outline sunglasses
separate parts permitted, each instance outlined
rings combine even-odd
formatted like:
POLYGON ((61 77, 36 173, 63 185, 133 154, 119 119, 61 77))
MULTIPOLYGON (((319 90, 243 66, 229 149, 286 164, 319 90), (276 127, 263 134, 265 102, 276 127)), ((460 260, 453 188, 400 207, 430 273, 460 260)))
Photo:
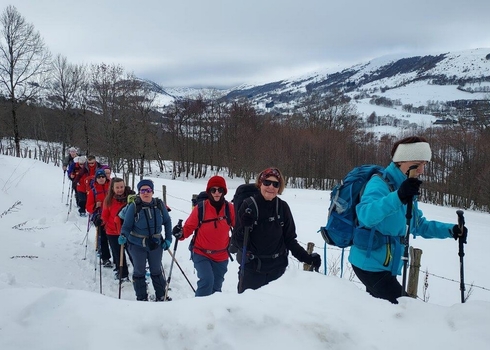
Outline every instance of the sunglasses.
POLYGON ((146 188, 148 189, 140 189, 139 192, 143 194, 148 194, 153 192, 154 191, 150 188, 146 188))
POLYGON ((104 178, 105 180, 106 176, 107 175, 100 175, 96 177, 99 178, 104 178))
POLYGON ((221 195, 224 191, 224 189, 220 187, 221 188, 214 188, 214 187, 210 189, 210 191, 212 194, 216 193, 217 190, 221 195))
POLYGON ((263 180, 262 183, 265 187, 267 187, 271 185, 273 185, 274 188, 279 188, 280 183, 277 181, 267 180, 263 180))

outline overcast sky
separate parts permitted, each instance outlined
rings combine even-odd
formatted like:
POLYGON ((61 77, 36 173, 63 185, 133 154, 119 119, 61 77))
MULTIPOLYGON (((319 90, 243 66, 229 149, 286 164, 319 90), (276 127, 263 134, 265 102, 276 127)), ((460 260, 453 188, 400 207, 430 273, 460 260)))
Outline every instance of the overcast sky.
POLYGON ((138 77, 150 79, 166 87, 231 87, 246 83, 266 83, 321 69, 346 67, 388 54, 410 55, 440 53, 483 47, 490 48, 490 0, 414 0, 410 1, 366 0, 331 1, 327 0, 139 0, 0 0, 2 13, 10 3, 39 31, 53 55, 61 54, 73 63, 117 63, 138 77))

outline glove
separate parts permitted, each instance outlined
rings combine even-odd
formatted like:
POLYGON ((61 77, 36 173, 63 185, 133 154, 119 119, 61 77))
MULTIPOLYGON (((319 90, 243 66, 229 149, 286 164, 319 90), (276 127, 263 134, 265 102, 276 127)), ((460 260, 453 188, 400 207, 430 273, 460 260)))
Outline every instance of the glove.
POLYGON ((320 255, 316 253, 312 253, 309 257, 310 257, 310 261, 309 265, 310 265, 313 267, 314 271, 318 272, 321 265, 321 259, 320 255))
POLYGON ((169 249, 171 244, 171 241, 169 240, 165 240, 161 243, 163 244, 161 245, 164 251, 169 249))
POLYGON ((182 229, 183 228, 179 225, 177 225, 172 229, 172 233, 173 235, 177 240, 181 238, 183 234, 182 229))
POLYGON ((461 230, 459 226, 458 225, 454 225, 452 231, 452 235, 455 240, 458 240, 460 237, 462 240, 462 242, 466 244, 467 242, 467 235, 468 231, 466 227, 464 225, 463 228, 463 232, 461 232, 461 230))
POLYGON ((401 185, 397 192, 398 195, 400 199, 403 204, 407 204, 411 199, 412 201, 413 196, 421 194, 419 192, 420 186, 423 182, 417 178, 407 178, 401 185))
POLYGON ((242 226, 247 227, 253 226, 255 220, 249 208, 248 207, 241 217, 242 226))
POLYGON ((122 245, 126 244, 127 240, 125 236, 121 234, 121 236, 120 234, 118 238, 118 242, 121 246, 122 245))
POLYGON ((96 215, 93 221, 95 226, 101 226, 102 224, 102 220, 100 216, 101 215, 96 215))

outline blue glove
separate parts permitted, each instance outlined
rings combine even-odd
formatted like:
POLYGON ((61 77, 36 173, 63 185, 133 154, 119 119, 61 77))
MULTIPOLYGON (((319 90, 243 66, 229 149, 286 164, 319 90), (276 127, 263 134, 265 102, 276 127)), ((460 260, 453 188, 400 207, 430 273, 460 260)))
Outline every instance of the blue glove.
POLYGON ((121 234, 121 236, 120 234, 118 238, 118 242, 121 246, 122 245, 126 244, 127 240, 125 236, 121 234))
POLYGON ((171 240, 165 240, 163 241, 161 247, 162 245, 163 250, 167 250, 169 249, 171 244, 171 240))

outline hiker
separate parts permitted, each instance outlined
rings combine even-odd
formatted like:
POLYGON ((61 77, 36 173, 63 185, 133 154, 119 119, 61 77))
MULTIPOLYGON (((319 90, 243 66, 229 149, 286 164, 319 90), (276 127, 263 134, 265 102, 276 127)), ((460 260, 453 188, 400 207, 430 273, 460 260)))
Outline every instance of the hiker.
POLYGON ((64 158, 62 162, 62 168, 64 172, 68 170, 69 166, 74 163, 74 159, 78 156, 77 151, 78 150, 74 147, 70 147, 68 150, 69 154, 66 156, 64 158))
POLYGON ((110 181, 111 179, 111 175, 112 171, 111 169, 108 165, 105 165, 101 166, 101 169, 103 169, 105 173, 108 180, 110 181))
POLYGON ((152 181, 148 179, 142 179, 137 185, 138 193, 139 197, 132 203, 128 206, 118 241, 120 245, 128 243, 127 248, 133 263, 133 285, 136 295, 136 299, 144 301, 148 300, 145 278, 146 271, 145 269, 147 260, 149 265, 150 275, 155 292, 156 301, 164 301, 166 282, 163 276, 162 267, 162 259, 163 251, 169 249, 172 241, 172 231, 171 220, 167 210, 161 199, 153 198, 154 189, 154 185, 152 181), (165 237, 162 237, 162 224, 165 229, 165 237), (137 203, 138 199, 140 208, 139 213, 137 210, 137 203))
POLYGON ((85 192, 88 192, 90 189, 92 180, 94 180, 96 171, 101 168, 102 165, 97 161, 95 155, 90 155, 86 157, 86 162, 75 179, 76 182, 81 183, 85 186, 85 192))
POLYGON ((78 207, 79 215, 82 217, 86 216, 86 203, 87 197, 86 195, 85 176, 82 175, 82 171, 86 162, 86 156, 79 156, 76 163, 73 164, 73 167, 70 167, 69 175, 72 180, 74 190, 76 191, 75 194, 76 203, 78 207))
POLYGON ((285 187, 284 178, 279 169, 271 167, 264 170, 257 176, 255 184, 261 192, 244 200, 238 211, 240 217, 234 230, 234 243, 238 247, 237 260, 240 264, 239 275, 238 294, 247 289, 257 289, 277 279, 283 275, 288 265, 288 257, 289 251, 300 261, 313 266, 317 271, 321 264, 321 257, 316 253, 308 254, 306 250, 298 243, 295 224, 288 204, 279 198, 277 194, 282 194, 285 187), (246 256, 242 265, 244 237, 248 234, 248 238, 246 246, 246 256), (247 232, 247 228, 252 229, 247 232))
MULTIPOLYGON (((126 206, 128 195, 136 193, 128 186, 126 186, 123 179, 115 177, 111 180, 108 194, 107 195, 104 200, 101 218, 107 237, 112 254, 113 260, 115 267, 115 279, 119 280, 120 252, 120 246, 118 242, 121 227, 117 224, 119 220, 118 214, 121 209, 126 206)), ((125 254, 122 255, 123 263, 121 277, 122 281, 129 281, 128 276, 128 266, 126 260, 125 254)))
POLYGON ((102 265, 107 268, 111 268, 112 264, 110 260, 111 256, 108 239, 106 233, 105 227, 102 223, 101 215, 103 203, 109 191, 109 182, 106 177, 105 173, 102 169, 96 170, 95 180, 91 188, 87 193, 86 210, 90 215, 91 220, 98 229, 99 247, 100 258, 102 259, 102 265))
POLYGON ((367 183, 360 202, 356 207, 357 216, 360 227, 375 228, 381 244, 377 246, 373 245, 369 252, 356 245, 356 237, 350 251, 349 260, 357 277, 365 286, 368 293, 377 298, 385 299, 397 305, 397 300, 402 294, 402 287, 395 276, 401 274, 402 267, 403 243, 407 228, 406 212, 408 203, 413 200, 413 205, 411 225, 411 234, 425 238, 452 238, 456 239, 462 234, 466 242, 467 230, 465 226, 463 234, 457 225, 426 220, 417 205, 417 198, 422 181, 417 178, 424 173, 425 166, 431 159, 431 152, 430 145, 424 137, 411 136, 400 140, 395 143, 391 151, 392 161, 385 171, 393 188, 380 176, 373 176, 367 183), (412 178, 407 178, 408 169, 412 166, 416 166, 416 173, 412 178))
POLYGON ((213 176, 208 181, 206 189, 207 197, 204 201, 194 207, 190 215, 185 222, 184 227, 176 226, 173 229, 173 233, 176 239, 184 240, 194 233, 190 247, 191 251, 191 257, 198 276, 197 288, 195 292, 195 297, 207 296, 217 292, 221 292, 222 286, 227 269, 229 256, 228 247, 230 240, 230 228, 234 226, 235 221, 233 204, 229 203, 224 199, 227 192, 226 180, 220 176, 213 176))

